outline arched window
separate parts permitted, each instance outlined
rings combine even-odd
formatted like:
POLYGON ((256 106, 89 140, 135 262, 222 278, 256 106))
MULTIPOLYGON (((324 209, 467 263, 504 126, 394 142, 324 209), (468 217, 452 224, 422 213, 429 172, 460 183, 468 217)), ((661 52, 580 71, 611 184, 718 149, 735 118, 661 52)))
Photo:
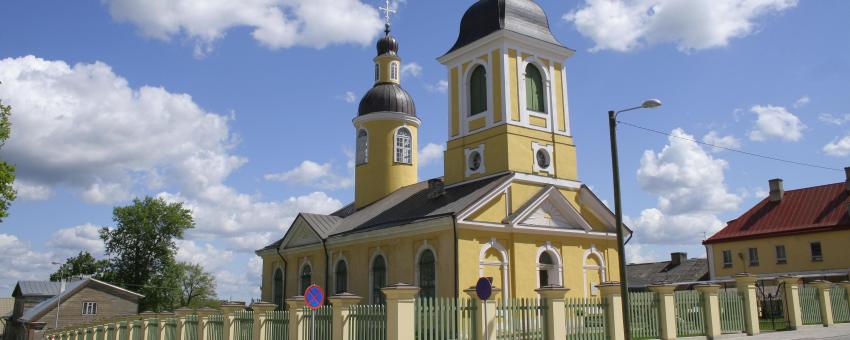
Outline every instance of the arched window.
POLYGON ((549 253, 544 251, 539 258, 538 270, 539 274, 539 283, 540 287, 545 287, 557 283, 555 275, 557 275, 557 268, 549 253))
POLYGON ((392 63, 391 64, 391 79, 394 80, 398 80, 398 63, 394 62, 392 63))
POLYGON ((335 294, 339 294, 347 292, 347 284, 348 280, 347 273, 347 263, 343 260, 339 260, 337 263, 335 273, 335 294))
POLYGON ((418 284, 420 288, 420 297, 435 297, 436 289, 436 281, 435 258, 434 254, 430 249, 426 249, 420 254, 418 264, 419 280, 418 284))
POLYGON ((380 72, 380 67, 377 63, 375 66, 375 81, 377 81, 379 80, 380 72))
POLYGON ((356 164, 359 165, 366 164, 368 161, 368 132, 364 129, 359 129, 356 140, 356 164))
POLYGON ((536 112, 545 112, 545 99, 543 83, 543 78, 538 68, 532 64, 528 64, 526 68, 526 95, 527 109, 536 112))
POLYGON ((397 130, 395 138, 395 162, 398 163, 408 164, 412 164, 412 136, 410 131, 406 128, 403 127, 397 130))
POLYGON ((279 268, 275 270, 273 281, 273 301, 277 306, 279 310, 283 308, 283 295, 284 297, 283 288, 283 271, 279 268))
POLYGON ((386 287, 386 280, 387 282, 386 273, 387 273, 386 262, 382 255, 378 255, 373 260, 371 273, 372 293, 372 304, 385 304, 385 298, 380 288, 386 287))
POLYGON ((472 72, 470 79, 470 90, 469 97, 470 107, 469 116, 483 112, 487 110, 487 88, 486 71, 483 65, 478 65, 472 72))
POLYGON ((312 283, 312 269, 310 264, 306 264, 301 268, 300 281, 300 290, 298 293, 299 295, 303 293, 312 283))

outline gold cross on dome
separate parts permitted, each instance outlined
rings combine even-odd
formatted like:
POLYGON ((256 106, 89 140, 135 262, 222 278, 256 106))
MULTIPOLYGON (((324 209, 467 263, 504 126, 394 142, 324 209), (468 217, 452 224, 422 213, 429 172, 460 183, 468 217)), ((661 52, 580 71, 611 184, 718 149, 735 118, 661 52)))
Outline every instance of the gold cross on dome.
POLYGON ((379 7, 379 9, 385 12, 385 16, 386 24, 389 25, 390 23, 390 17, 391 13, 396 13, 397 11, 392 9, 391 7, 390 0, 386 0, 386 4, 385 7, 379 7))

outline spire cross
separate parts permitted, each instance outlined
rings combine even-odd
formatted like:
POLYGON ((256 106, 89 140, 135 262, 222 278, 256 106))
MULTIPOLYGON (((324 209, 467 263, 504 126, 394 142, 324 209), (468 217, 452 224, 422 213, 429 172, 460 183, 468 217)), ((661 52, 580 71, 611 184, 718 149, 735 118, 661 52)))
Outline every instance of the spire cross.
POLYGON ((389 27, 390 23, 390 17, 391 13, 395 13, 398 11, 391 9, 391 7, 390 0, 386 0, 386 3, 385 7, 379 7, 379 9, 385 12, 385 19, 387 27, 389 27))

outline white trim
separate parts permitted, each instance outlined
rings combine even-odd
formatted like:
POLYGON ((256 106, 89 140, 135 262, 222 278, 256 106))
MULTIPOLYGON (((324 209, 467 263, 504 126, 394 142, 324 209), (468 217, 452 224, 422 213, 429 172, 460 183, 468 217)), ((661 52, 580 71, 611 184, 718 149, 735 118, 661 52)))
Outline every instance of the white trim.
POLYGON ((355 153, 355 167, 368 164, 369 154, 368 155, 370 140, 369 142, 370 134, 367 128, 358 125, 356 134, 355 153), (359 160, 361 153, 360 146, 360 132, 362 131, 366 133, 365 140, 365 144, 363 145, 362 156, 363 156, 362 163, 360 159, 359 160))
POLYGON ((565 131, 561 132, 566 135, 571 135, 571 128, 569 106, 569 101, 568 90, 567 86, 568 84, 566 72, 566 64, 561 62, 561 68, 563 96, 564 100, 563 107, 564 116, 562 118, 564 121, 564 125, 565 131))
POLYGON ((334 247, 340 247, 361 242, 364 240, 375 241, 380 241, 393 240, 397 238, 429 232, 451 229, 450 216, 443 216, 423 221, 414 222, 407 224, 400 224, 391 228, 381 229, 366 232, 349 234, 342 236, 333 236, 326 241, 326 244, 329 248, 334 247))
POLYGON ((536 141, 532 141, 531 145, 532 153, 533 172, 545 172, 551 174, 555 174, 554 163, 554 146, 551 144, 541 144, 536 141), (547 167, 541 167, 537 160, 537 154, 541 149, 545 152, 548 159, 548 163, 547 167))
POLYGON ((604 257, 602 253, 597 250, 595 244, 592 244, 590 248, 586 250, 583 255, 582 265, 583 279, 583 287, 584 297, 588 297, 591 295, 598 295, 597 287, 592 287, 590 292, 588 292, 588 270, 599 270, 600 276, 600 283, 607 281, 606 268, 604 257), (592 266, 587 264, 587 260, 591 255, 596 257, 599 263, 599 266, 592 266))
POLYGON ((436 249, 428 243, 428 240, 423 240, 422 243, 418 249, 414 261, 415 272, 414 285, 418 286, 420 282, 420 270, 419 263, 420 257, 424 251, 429 250, 432 252, 434 259, 434 279, 435 295, 437 295, 438 285, 439 280, 438 276, 438 258, 436 249))
MULTIPOLYGON (((468 207, 457 214, 457 220, 462 221, 466 219, 471 214, 477 211, 492 200, 502 193, 506 193, 512 182, 511 180, 506 180, 506 182, 497 187, 475 202, 468 207)), ((510 209, 506 210, 509 215, 510 209)), ((493 177, 491 176, 487 176, 486 178, 493 177)))
POLYGON ((518 83, 519 91, 518 96, 521 119, 525 127, 532 127, 529 117, 536 117, 545 119, 547 125, 541 129, 550 132, 554 132, 552 121, 552 111, 551 98, 553 97, 551 91, 552 88, 548 69, 543 64, 539 62, 539 57, 534 56, 537 53, 526 53, 531 55, 527 58, 522 58, 521 53, 517 56, 518 70, 518 83), (539 112, 528 110, 527 106, 526 77, 527 79, 526 70, 529 64, 534 65, 541 74, 543 86, 544 100, 544 112, 539 112))
POLYGON ((312 284, 314 281, 314 267, 306 255, 302 260, 302 261, 296 274, 298 289, 296 292, 298 295, 302 295, 304 292, 305 286, 302 290, 301 283, 304 268, 309 265, 310 269, 310 283, 312 284))
POLYGON ((713 250, 713 245, 711 244, 705 244, 706 251, 706 255, 709 269, 709 279, 711 280, 715 280, 716 278, 716 273, 714 265, 715 265, 713 250))
POLYGON ((337 294, 337 268, 340 262, 344 262, 346 267, 346 278, 345 282, 346 288, 346 293, 349 289, 350 281, 350 266, 348 261, 346 257, 340 251, 334 263, 333 270, 333 290, 329 292, 331 296, 337 294))
MULTIPOLYGON (((586 232, 591 232, 593 229, 580 213, 560 192, 556 187, 549 186, 544 192, 523 211, 511 221, 511 227, 535 227, 532 225, 526 225, 521 222, 526 220, 532 212, 539 208, 542 203, 548 200, 552 199, 555 207, 564 218, 570 219, 574 222, 586 232)), ((555 229, 564 229, 562 228, 552 228, 555 229)))
MULTIPOLYGON (((550 281, 554 278, 556 282, 551 282, 549 283, 564 287, 563 272, 563 260, 557 248, 553 247, 550 241, 548 241, 543 245, 538 248, 535 259, 538 271, 543 270, 547 270, 550 281), (539 261, 540 261, 540 256, 545 252, 549 253, 551 257, 555 260, 554 269, 547 268, 543 268, 539 261), (551 275, 553 270, 556 275, 551 275)), ((540 276, 539 273, 536 277, 537 283, 536 287, 541 288, 540 276)))
POLYGON ((486 144, 482 143, 474 148, 464 148, 465 155, 464 159, 465 173, 465 177, 470 177, 476 174, 484 174, 486 171, 486 161, 485 148, 486 144), (470 169, 469 163, 470 157, 474 153, 472 152, 477 152, 480 156, 481 160, 478 169, 474 170, 470 169))
POLYGON ((527 36, 507 30, 499 30, 490 34, 456 50, 437 58, 438 62, 444 65, 457 63, 456 60, 468 54, 474 54, 491 43, 508 42, 522 44, 528 47, 539 49, 546 55, 547 59, 554 59, 565 60, 575 54, 575 51, 565 47, 542 41, 535 39, 531 39, 527 36))
POLYGON ((503 301, 508 301, 510 293, 508 277, 509 279, 509 257, 506 248, 495 238, 491 238, 489 241, 482 245, 479 256, 479 277, 484 277, 484 266, 497 266, 500 268, 500 272, 502 276, 502 283, 504 287, 500 287, 503 293, 502 295, 503 301), (501 262, 497 262, 495 263, 486 261, 485 258, 487 251, 492 248, 498 251, 501 258, 501 262))
POLYGON ((413 134, 409 128, 405 125, 395 128, 393 135, 393 160, 395 164, 399 164, 412 165, 414 162, 414 139, 413 134), (409 162, 404 162, 403 152, 401 160, 398 157, 398 151, 399 147, 398 144, 399 132, 403 130, 407 131, 407 135, 409 144, 409 162))
POLYGON ((355 117, 352 121, 355 127, 359 127, 361 123, 362 124, 370 121, 379 120, 398 120, 411 125, 418 128, 421 124, 421 121, 416 117, 406 114, 401 114, 397 112, 382 111, 382 112, 371 113, 355 117))
POLYGON ((532 174, 520 173, 515 173, 514 178, 516 181, 523 182, 528 182, 540 184, 545 184, 552 185, 559 188, 572 189, 580 189, 582 186, 581 182, 570 180, 549 177, 532 174))
POLYGON ((390 281, 389 278, 389 271, 390 264, 387 256, 379 246, 375 249, 371 255, 368 268, 369 286, 368 302, 371 304, 376 304, 375 297, 373 293, 375 286, 373 272, 375 259, 380 256, 384 259, 385 271, 384 275, 385 275, 386 284, 388 285, 390 281))
POLYGON ((475 57, 471 60, 468 68, 459 80, 459 86, 462 90, 459 99, 461 124, 460 135, 465 136, 480 131, 486 130, 493 125, 493 96, 491 83, 493 73, 489 56, 486 64, 476 57, 475 57), (484 67, 485 73, 485 85, 486 107, 485 111, 470 115, 471 91, 471 78, 473 71, 479 66, 484 67), (481 128, 474 130, 470 130, 469 123, 472 120, 478 119, 482 117, 485 119, 485 123, 481 128))

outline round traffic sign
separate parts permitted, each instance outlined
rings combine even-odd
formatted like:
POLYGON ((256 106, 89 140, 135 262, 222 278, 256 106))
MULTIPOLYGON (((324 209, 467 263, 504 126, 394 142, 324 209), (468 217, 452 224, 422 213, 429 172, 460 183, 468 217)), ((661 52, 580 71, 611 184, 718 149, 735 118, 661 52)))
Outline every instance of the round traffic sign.
POLYGON ((479 299, 486 301, 491 297, 492 291, 492 285, 491 280, 485 277, 480 277, 476 284, 476 293, 479 299))
POLYGON ((320 286, 313 284, 306 289, 304 293, 304 299, 306 306, 313 310, 320 308, 323 304, 324 298, 324 292, 320 286))

